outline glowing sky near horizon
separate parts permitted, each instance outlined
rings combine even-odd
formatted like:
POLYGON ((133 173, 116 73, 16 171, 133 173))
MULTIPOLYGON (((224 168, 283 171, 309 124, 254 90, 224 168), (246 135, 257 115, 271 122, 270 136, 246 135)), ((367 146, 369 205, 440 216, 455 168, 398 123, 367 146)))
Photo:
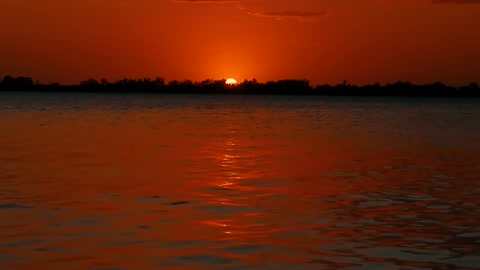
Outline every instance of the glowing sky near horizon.
POLYGON ((81 0, 0 0, 0 75, 29 76, 41 82, 77 83, 88 78, 115 80, 123 78, 163 77, 167 80, 193 80, 234 78, 239 81, 255 78, 260 81, 287 79, 309 79, 312 84, 339 83, 345 80, 357 84, 394 82, 399 80, 417 83, 428 83, 436 81, 457 85, 480 80, 480 0, 81 0))

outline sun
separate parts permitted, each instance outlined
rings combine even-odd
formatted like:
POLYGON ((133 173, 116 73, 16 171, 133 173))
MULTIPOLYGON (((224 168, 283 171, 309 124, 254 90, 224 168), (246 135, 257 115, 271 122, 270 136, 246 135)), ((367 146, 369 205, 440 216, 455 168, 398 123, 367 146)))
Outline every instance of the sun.
POLYGON ((229 78, 224 82, 228 85, 236 85, 237 83, 237 81, 236 80, 232 78, 229 78))

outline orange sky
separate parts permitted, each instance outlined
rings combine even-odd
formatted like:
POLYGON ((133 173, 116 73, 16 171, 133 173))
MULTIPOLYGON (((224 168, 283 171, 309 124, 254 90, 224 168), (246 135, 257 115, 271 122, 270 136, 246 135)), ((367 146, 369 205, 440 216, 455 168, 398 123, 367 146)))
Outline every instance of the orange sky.
POLYGON ((312 84, 336 84, 345 80, 357 84, 394 82, 398 80, 426 83, 437 81, 457 85, 480 80, 480 0, 67 0, 0 0, 0 75, 28 76, 46 83, 55 81, 69 85, 90 78, 114 80, 124 78, 162 77, 168 80, 197 80, 233 77, 240 81, 255 78, 260 81, 287 79, 309 79, 312 84))

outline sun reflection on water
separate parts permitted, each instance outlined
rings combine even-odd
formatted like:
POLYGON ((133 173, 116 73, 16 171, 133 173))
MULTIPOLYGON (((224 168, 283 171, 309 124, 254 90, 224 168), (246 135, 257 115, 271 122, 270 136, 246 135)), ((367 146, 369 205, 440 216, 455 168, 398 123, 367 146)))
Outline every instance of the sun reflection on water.
POLYGON ((206 144, 202 153, 204 158, 212 161, 211 167, 206 176, 210 181, 204 183, 205 187, 208 207, 207 211, 211 212, 208 220, 202 220, 201 223, 216 230, 220 241, 226 241, 233 245, 245 244, 254 245, 260 245, 259 239, 267 239, 271 233, 271 225, 266 218, 271 214, 266 214, 266 210, 260 206, 259 201, 266 193, 270 193, 267 187, 257 184, 262 177, 262 170, 258 167, 256 162, 260 157, 261 151, 251 146, 245 138, 240 139, 233 137, 242 135, 235 133, 229 133, 230 138, 223 138, 219 140, 212 140, 210 144, 206 144))

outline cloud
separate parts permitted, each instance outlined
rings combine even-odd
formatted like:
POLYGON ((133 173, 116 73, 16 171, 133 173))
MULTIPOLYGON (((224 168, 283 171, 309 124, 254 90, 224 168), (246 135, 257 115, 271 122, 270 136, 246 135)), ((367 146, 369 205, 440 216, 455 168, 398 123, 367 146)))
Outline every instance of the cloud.
POLYGON ((240 1, 230 0, 174 0, 175 2, 182 3, 236 3, 240 1))
POLYGON ((480 0, 432 0, 432 3, 437 4, 480 4, 480 0))
POLYGON ((245 9, 243 2, 240 0, 174 0, 174 2, 181 3, 200 4, 230 4, 240 9, 245 9))
POLYGON ((441 4, 450 5, 448 4, 454 5, 459 4, 463 5, 474 4, 480 4, 480 0, 375 0, 379 3, 388 4, 396 4, 411 5, 420 4, 424 5, 437 4, 441 4))
POLYGON ((249 2, 258 2, 262 0, 172 0, 177 3, 188 4, 230 4, 234 6, 239 9, 245 10, 248 15, 259 17, 272 18, 279 20, 286 19, 295 19, 305 21, 313 21, 319 18, 328 14, 327 10, 317 12, 313 11, 302 11, 294 10, 276 11, 254 12, 249 11, 245 5, 249 2))
POLYGON ((261 17, 273 18, 281 20, 282 19, 286 19, 290 18, 302 20, 313 20, 326 15, 328 14, 328 11, 313 12, 297 11, 291 10, 293 11, 268 11, 257 13, 249 13, 249 14, 254 16, 261 17))

